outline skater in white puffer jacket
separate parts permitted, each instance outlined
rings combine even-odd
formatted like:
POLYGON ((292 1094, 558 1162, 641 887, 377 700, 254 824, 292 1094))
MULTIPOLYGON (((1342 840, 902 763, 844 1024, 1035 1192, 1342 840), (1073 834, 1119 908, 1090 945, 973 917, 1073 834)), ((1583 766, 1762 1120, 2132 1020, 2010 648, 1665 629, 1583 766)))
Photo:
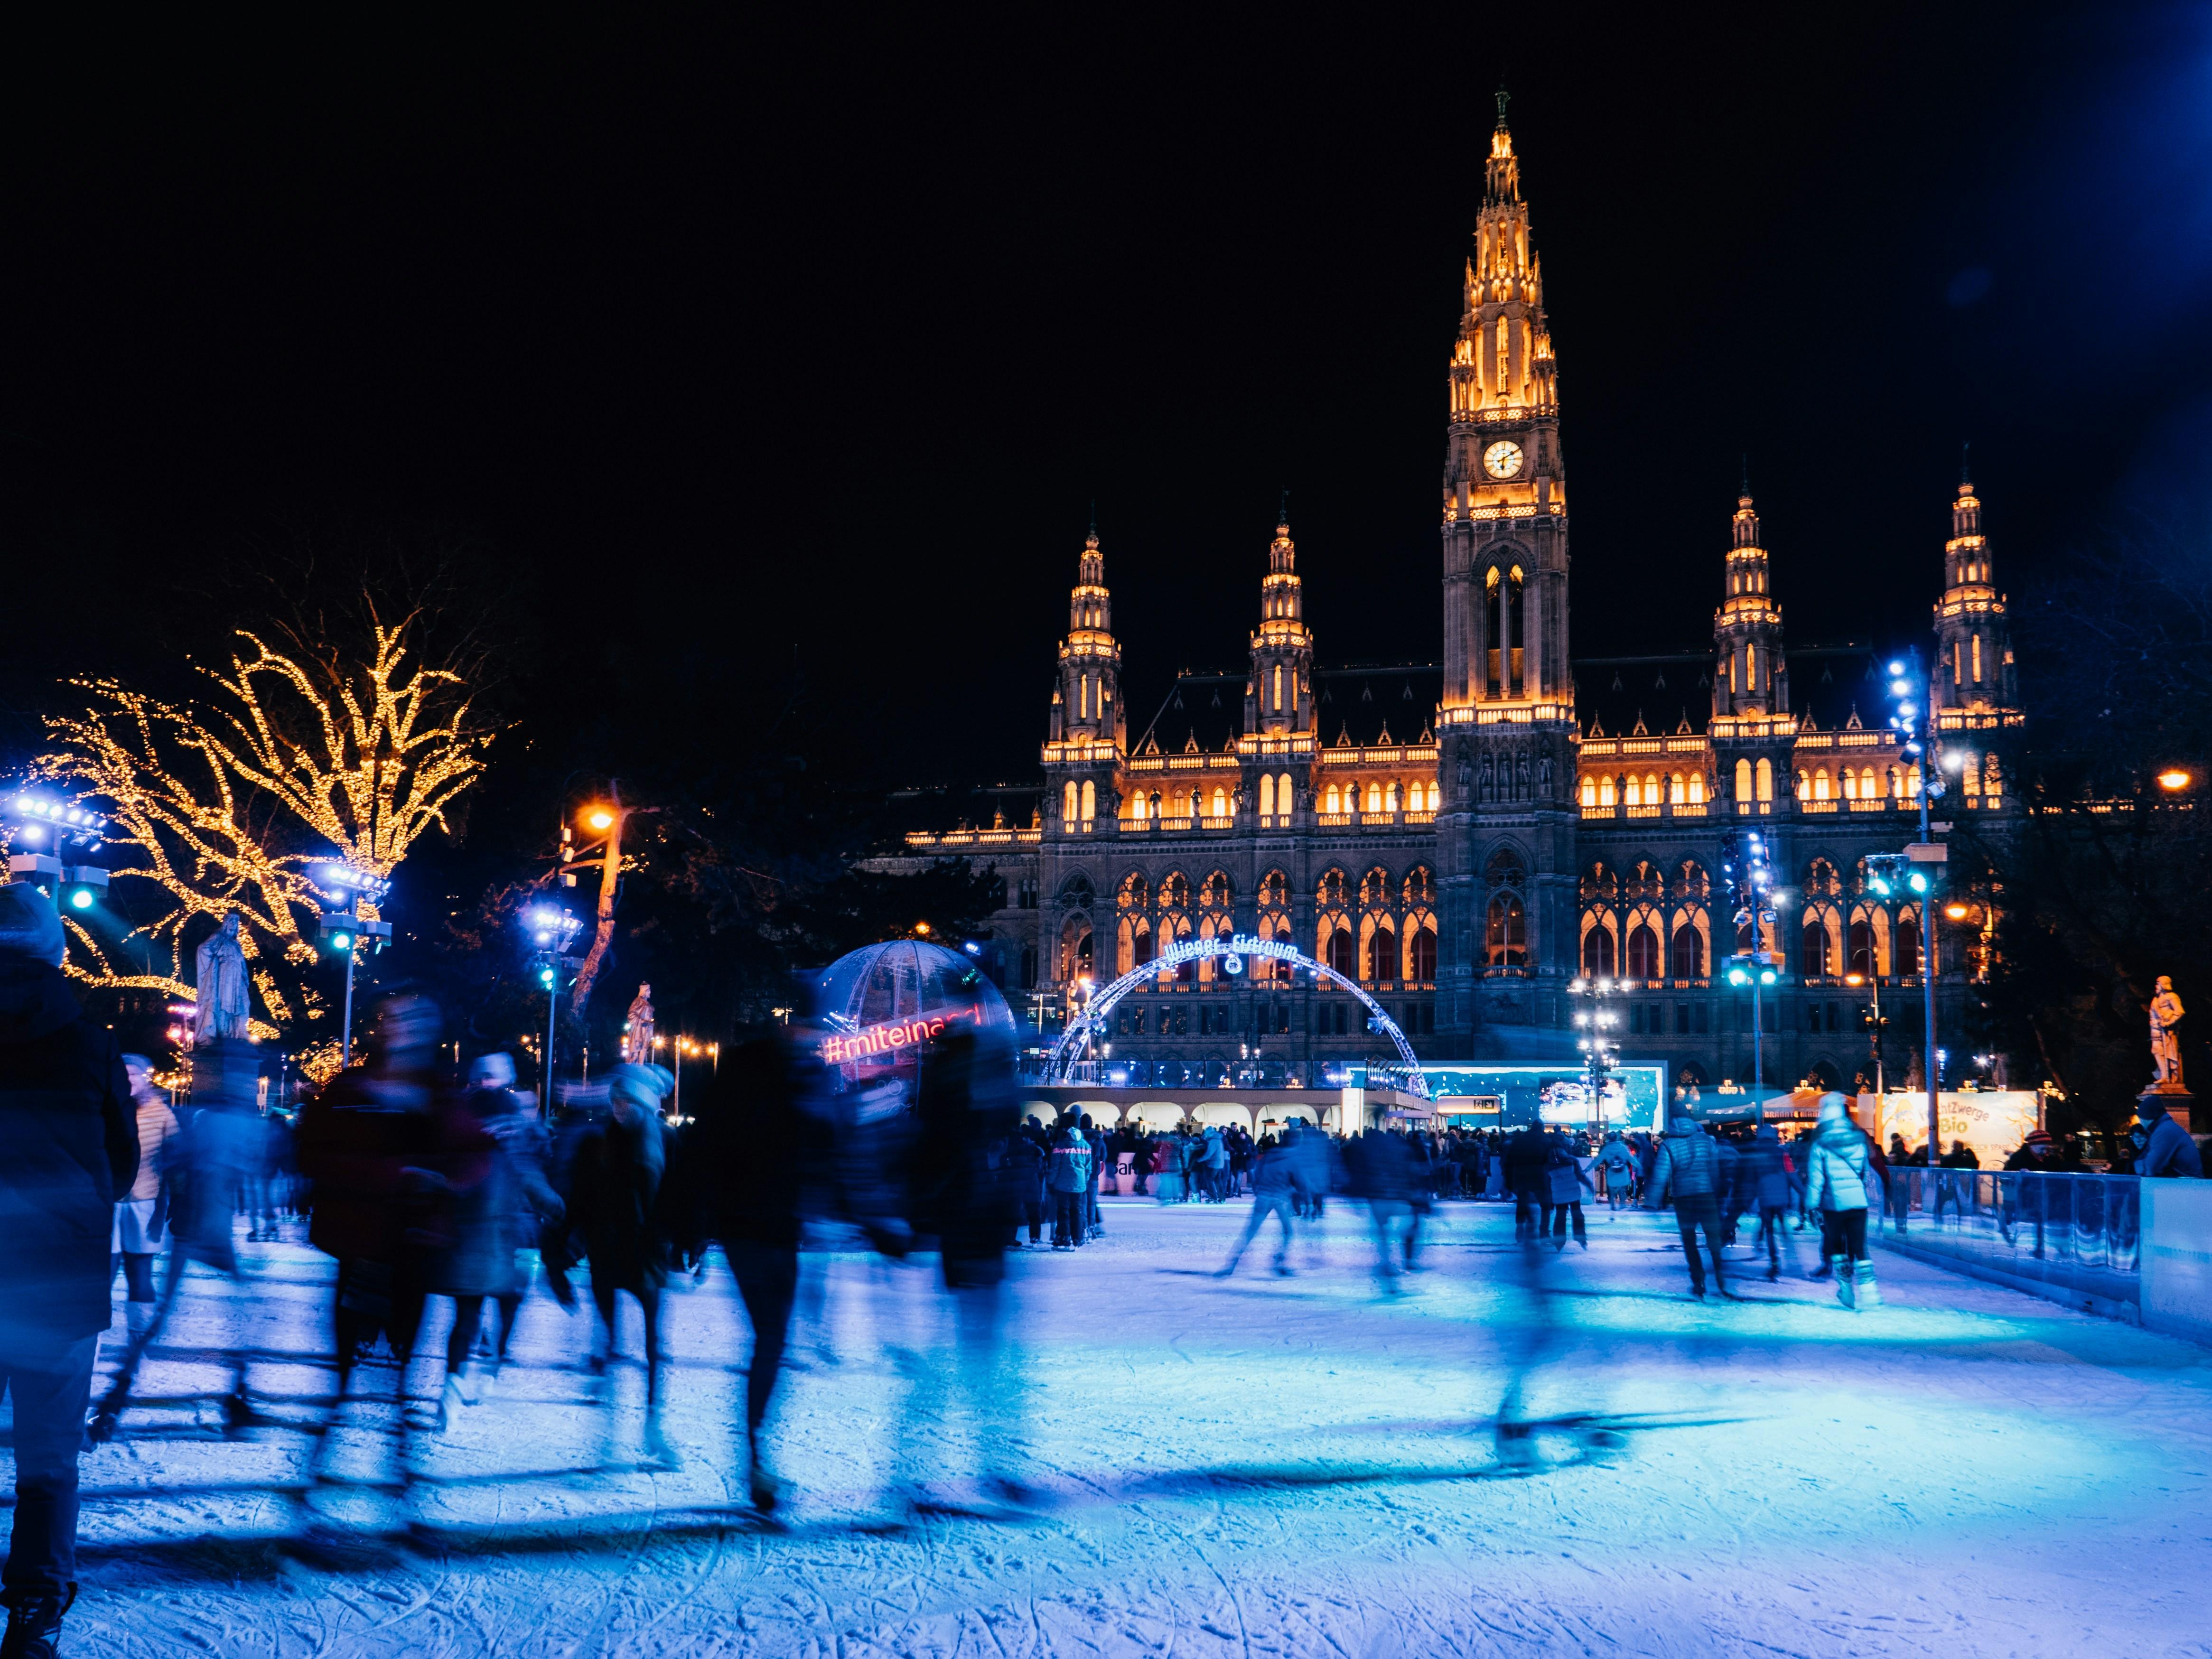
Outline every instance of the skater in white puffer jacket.
POLYGON ((1881 1306, 1881 1297, 1866 1243, 1868 1214, 1874 1179, 1869 1170, 1865 1134, 1849 1115, 1842 1096, 1832 1093, 1822 1098, 1818 1127, 1807 1142, 1807 1206, 1819 1211, 1823 1224, 1824 1252, 1834 1273, 1838 1297, 1846 1308, 1870 1309, 1881 1306))

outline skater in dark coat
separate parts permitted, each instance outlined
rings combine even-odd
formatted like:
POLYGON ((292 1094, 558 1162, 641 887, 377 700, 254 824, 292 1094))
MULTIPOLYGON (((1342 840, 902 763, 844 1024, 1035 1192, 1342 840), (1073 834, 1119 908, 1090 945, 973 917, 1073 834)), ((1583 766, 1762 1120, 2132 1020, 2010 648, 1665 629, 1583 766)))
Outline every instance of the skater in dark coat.
POLYGON ((730 1056, 700 1115, 708 1183, 716 1196, 714 1222, 754 1334, 747 1374, 745 1444, 750 1501, 763 1515, 775 1510, 783 1491, 764 1446, 764 1425, 783 1364, 801 1267, 802 1194, 830 1179, 828 1118, 823 1109, 829 1081, 802 1030, 750 1041, 730 1056))
POLYGON ((906 1414, 894 1462, 894 1486, 913 1492, 908 1472, 918 1461, 918 1433, 941 1429, 957 1395, 965 1402, 981 1484, 992 1496, 1018 1503, 1028 1495, 1018 1475, 1022 1455, 1013 1408, 1022 1392, 1006 1376, 1000 1330, 1006 1246, 1018 1208, 1018 1166, 1006 1156, 1018 1115, 1012 1045, 998 1033, 957 1028, 938 1039, 924 1060, 917 1083, 914 1208, 916 1235, 935 1239, 954 1328, 951 1364, 924 1364, 906 1414))
POLYGON ((138 1139, 128 1079, 113 1035, 82 1013, 60 969, 65 939, 53 904, 27 882, 0 886, 0 1379, 12 1400, 15 1507, 0 1595, 9 1609, 6 1652, 52 1651, 75 1590, 78 1461, 99 1335, 110 1323, 110 1239, 115 1202, 129 1194, 137 1170, 138 1139))
POLYGON ((652 1461, 665 1463, 674 1461, 659 1423, 659 1312, 667 1267, 653 1219, 665 1162, 659 1109, 672 1085, 672 1076, 658 1066, 629 1063, 617 1067, 608 1079, 610 1109, 576 1144, 568 1213, 588 1257, 592 1293, 605 1334, 605 1352, 593 1353, 592 1370, 599 1373, 614 1356, 618 1292, 628 1292, 639 1304, 643 1323, 647 1389, 646 1453, 652 1461))

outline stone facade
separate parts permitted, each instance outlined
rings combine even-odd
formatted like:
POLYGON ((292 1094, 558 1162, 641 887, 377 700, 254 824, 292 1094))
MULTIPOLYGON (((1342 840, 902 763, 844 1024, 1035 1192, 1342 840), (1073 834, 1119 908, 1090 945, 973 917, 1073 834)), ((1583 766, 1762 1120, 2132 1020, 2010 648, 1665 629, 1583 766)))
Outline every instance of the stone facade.
MULTIPOLYGON (((1859 1015, 1877 981, 1892 1006, 1884 1054, 1894 1084, 1917 1048, 1923 903, 1874 891, 1863 860, 1917 839, 1921 766, 1889 720, 1897 702, 1888 663, 1866 645, 1788 650, 1759 520, 1747 483, 1730 518, 1711 652, 1597 660, 1570 658, 1569 528, 1557 367, 1512 139, 1500 118, 1449 365, 1442 521, 1442 666, 1317 669, 1288 522, 1276 526, 1243 672, 1181 676, 1159 717, 1132 739, 1098 535, 1085 540, 1054 685, 1032 826, 909 836, 906 861, 959 854, 995 865, 1009 891, 986 954, 1015 1002, 1049 1036, 1074 998, 1149 960, 1170 939, 1238 931, 1286 939, 1367 985, 1427 1058, 1571 1059, 1570 983, 1585 974, 1613 983, 1623 1060, 1667 1060, 1682 1081, 1747 1080, 1752 1039, 1748 1000, 1720 981, 1715 962, 1753 947, 1773 952, 1785 972, 1765 1001, 1768 1079, 1845 1085, 1872 1066, 1859 1015), (1755 939, 1735 886, 1753 832, 1783 891, 1776 924, 1755 939)), ((2014 830, 2012 770, 2021 721, 2006 620, 1972 485, 1960 483, 1928 670, 1946 773, 1957 920, 1938 923, 1942 1030, 1957 1036, 1994 933, 1996 895, 1972 876, 2014 830)), ((1211 963, 1189 964, 1129 995, 1118 1009, 1110 1060, 1145 1085, 1321 1082, 1342 1061, 1388 1053, 1353 998, 1261 973, 1215 978, 1211 963)))

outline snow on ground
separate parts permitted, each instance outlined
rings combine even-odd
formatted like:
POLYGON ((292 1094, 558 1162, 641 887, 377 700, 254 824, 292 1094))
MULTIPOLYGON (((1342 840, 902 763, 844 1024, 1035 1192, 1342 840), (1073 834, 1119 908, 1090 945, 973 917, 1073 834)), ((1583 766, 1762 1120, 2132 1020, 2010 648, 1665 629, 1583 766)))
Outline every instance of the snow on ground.
MULTIPOLYGON (((195 1276, 123 1440, 84 1459, 83 1595, 70 1621, 70 1656, 1162 1654, 2163 1655, 2212 1653, 2205 1583, 2212 1544, 2212 1352, 1892 1256, 1880 1257, 1888 1307, 1853 1316, 1821 1285, 1745 1283, 1747 1302, 1693 1304, 1668 1218, 1593 1212, 1589 1252, 1570 1249, 1522 1286, 1507 1210, 1447 1205, 1403 1297, 1377 1297, 1361 1217, 1340 1203, 1294 1278, 1269 1275, 1265 1240, 1231 1282, 1210 1279, 1247 1206, 1154 1206, 1109 1201, 1103 1243, 1013 1260, 998 1452, 1026 1441, 1042 1499, 1026 1515, 977 1505, 950 1470, 930 1490, 953 1513, 897 1511, 883 1497, 908 1392, 954 1376, 927 1268, 839 1255, 778 1410, 782 1469, 798 1490, 774 1529, 749 1517, 732 1437, 747 1340, 723 1264, 669 1298, 668 1429, 683 1460, 672 1472, 640 1465, 641 1372, 617 1366, 608 1411, 580 1365, 588 1323, 534 1295, 503 1385, 442 1442, 423 1437, 416 1495, 353 1486, 331 1505, 364 1542, 359 1553, 305 1565, 278 1544, 296 1525, 305 1437, 332 1375, 319 1364, 329 1263, 301 1243, 248 1246, 250 1293, 195 1276), (234 1319, 245 1322, 264 1423, 225 1442, 208 1395, 222 1385, 209 1353, 234 1319), (1553 1422, 1531 1473, 1501 1466, 1491 1424, 1516 1354, 1534 1356, 1522 1410, 1553 1422), (895 1365, 881 1337, 926 1346, 921 1363, 895 1365)), ((365 1480, 389 1465, 392 1413, 357 1407, 337 1467, 365 1480)), ((925 1458, 964 1468, 931 1416, 919 1431, 925 1458)), ((411 1375, 423 1421, 438 1378, 428 1362, 411 1375)), ((389 1393, 388 1366, 356 1378, 356 1391, 389 1393)))

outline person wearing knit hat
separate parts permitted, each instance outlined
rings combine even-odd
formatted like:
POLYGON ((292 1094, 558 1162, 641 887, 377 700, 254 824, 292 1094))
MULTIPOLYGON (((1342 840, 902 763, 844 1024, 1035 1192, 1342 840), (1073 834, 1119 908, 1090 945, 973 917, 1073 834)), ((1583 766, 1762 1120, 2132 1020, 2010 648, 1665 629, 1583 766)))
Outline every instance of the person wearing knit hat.
POLYGON ((138 1166, 138 1136, 130 1085, 114 1036, 83 1014, 62 972, 64 933, 52 901, 28 884, 0 884, 0 1210, 11 1222, 0 1238, 0 1383, 12 1399, 15 1501, 9 1550, 0 1572, 0 1600, 9 1608, 5 1653, 52 1651, 74 1595, 78 1467, 99 1335, 112 1323, 110 1243, 114 1203, 130 1193, 138 1166))

